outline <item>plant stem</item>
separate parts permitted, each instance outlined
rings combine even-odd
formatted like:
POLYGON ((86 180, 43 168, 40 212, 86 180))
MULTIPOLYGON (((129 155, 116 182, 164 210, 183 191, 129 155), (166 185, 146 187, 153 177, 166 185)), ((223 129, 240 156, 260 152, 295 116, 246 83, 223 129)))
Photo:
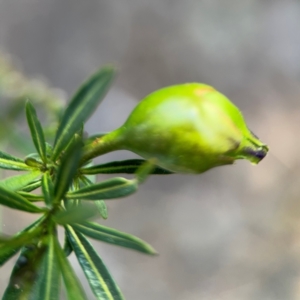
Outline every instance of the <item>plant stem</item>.
POLYGON ((109 152, 115 151, 120 149, 121 141, 122 141, 121 134, 121 128, 116 130, 115 130, 101 137, 98 137, 93 140, 88 142, 83 148, 82 155, 80 162, 80 166, 84 165, 85 163, 91 159, 109 152))

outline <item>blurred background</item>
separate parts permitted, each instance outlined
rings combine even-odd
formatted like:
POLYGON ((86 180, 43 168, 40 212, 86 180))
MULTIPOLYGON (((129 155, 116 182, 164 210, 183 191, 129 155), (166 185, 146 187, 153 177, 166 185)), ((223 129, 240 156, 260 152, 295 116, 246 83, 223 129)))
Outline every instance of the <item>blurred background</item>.
MULTIPOLYGON (((156 89, 172 84, 195 81, 212 85, 225 94, 242 110, 249 126, 270 148, 270 154, 256 167, 242 161, 233 166, 217 168, 198 176, 180 175, 152 176, 135 195, 125 199, 109 201, 109 219, 104 224, 138 236, 153 245, 160 255, 156 257, 150 257, 128 250, 96 242, 94 244, 128 300, 300 300, 300 173, 299 169, 300 89, 300 2, 296 0, 151 0, 87 0, 83 1, 65 0, 0 0, 0 48, 2 53, 0 57, 0 141, 3 149, 18 145, 24 156, 32 146, 25 142, 28 130, 24 122, 23 102, 26 97, 37 103, 45 125, 49 125, 51 135, 51 115, 55 115, 85 78, 102 65, 112 63, 118 67, 119 75, 107 97, 87 124, 86 130, 90 133, 109 131, 122 124, 129 113, 142 97, 156 89)), ((33 220, 33 216, 6 209, 2 212, 2 231, 8 234, 14 233, 33 220)), ((4 291, 15 258, 0 269, 0 291, 4 291)), ((129 152, 117 152, 101 157, 101 162, 136 157, 129 152)), ((71 260, 86 287, 87 283, 72 255, 71 260)), ((89 299, 94 299, 90 292, 89 299)))

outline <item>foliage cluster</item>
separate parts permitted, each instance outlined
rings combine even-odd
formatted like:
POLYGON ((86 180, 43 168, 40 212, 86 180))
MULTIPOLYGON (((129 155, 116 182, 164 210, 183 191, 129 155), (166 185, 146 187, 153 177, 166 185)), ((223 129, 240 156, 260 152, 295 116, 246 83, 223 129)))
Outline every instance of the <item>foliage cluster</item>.
POLYGON ((63 280, 68 300, 87 299, 81 284, 67 258, 70 253, 74 252, 96 298, 97 299, 124 299, 123 295, 102 260, 88 240, 90 238, 152 255, 156 254, 155 250, 148 244, 140 239, 129 234, 90 221, 91 218, 99 216, 107 218, 106 200, 127 196, 135 192, 149 173, 168 174, 165 170, 155 167, 151 161, 137 160, 117 161, 95 166, 88 161, 83 160, 86 143, 91 141, 84 137, 84 123, 103 99, 113 80, 115 70, 108 66, 95 73, 78 90, 63 113, 52 144, 46 142, 45 135, 35 109, 31 102, 26 102, 26 115, 36 153, 28 154, 25 160, 0 151, 0 168, 26 173, 13 176, 0 181, 0 204, 24 212, 40 215, 34 223, 11 237, 1 234, 0 239, 0 267, 18 252, 20 253, 10 277, 9 283, 4 293, 3 300, 33 299, 56 300, 60 298, 61 282, 63 280), (101 173, 111 174, 116 173, 135 174, 133 179, 116 177, 97 183, 90 179, 101 173), (58 225, 64 228, 64 245, 60 245, 58 238, 58 225))

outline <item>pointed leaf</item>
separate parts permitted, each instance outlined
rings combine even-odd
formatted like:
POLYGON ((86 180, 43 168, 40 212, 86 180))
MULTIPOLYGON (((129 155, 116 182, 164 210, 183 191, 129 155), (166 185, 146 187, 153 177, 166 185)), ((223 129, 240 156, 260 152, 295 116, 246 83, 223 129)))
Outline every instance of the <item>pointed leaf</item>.
POLYGON ((41 172, 39 170, 35 170, 25 174, 20 175, 12 176, 0 181, 0 186, 11 190, 14 191, 20 190, 26 186, 31 183, 39 177, 41 176, 41 172))
POLYGON ((119 300, 124 299, 119 288, 108 271, 106 267, 92 246, 89 242, 83 235, 78 232, 75 232, 73 228, 67 225, 67 230, 70 241, 73 249, 82 268, 97 299, 102 300, 119 300))
POLYGON ((58 261, 59 267, 61 271, 64 281, 66 287, 67 295, 69 300, 85 300, 87 299, 85 295, 85 293, 81 285, 79 280, 76 276, 69 262, 65 256, 65 255, 58 242, 57 239, 54 242, 54 246, 55 250, 56 258, 58 261))
POLYGON ((25 198, 14 192, 5 188, 2 186, 0 186, 0 204, 4 205, 11 208, 34 213, 40 213, 44 211, 44 209, 42 209, 34 205, 25 198))
POLYGON ((39 120, 38 119, 35 108, 33 106, 30 102, 26 102, 26 114, 27 120, 31 133, 32 139, 37 150, 43 162, 46 163, 47 159, 46 158, 46 148, 44 134, 39 120))
POLYGON ((103 219, 107 219, 108 217, 108 211, 107 206, 104 200, 96 200, 95 203, 101 216, 103 219))
POLYGON ((90 185, 73 192, 68 193, 66 196, 71 199, 80 199, 97 200, 110 199, 122 197, 129 195, 133 193, 137 190, 138 186, 136 180, 129 180, 120 177, 116 177, 102 182, 97 184, 90 185))
POLYGON ((49 206, 51 206, 52 203, 54 198, 54 186, 50 175, 49 172, 47 172, 43 174, 42 181, 42 189, 45 200, 45 203, 49 206))
POLYGON ((73 224, 72 226, 76 231, 80 231, 83 234, 92 238, 106 242, 112 244, 119 246, 128 248, 152 255, 156 255, 157 253, 153 247, 147 243, 140 239, 132 235, 119 231, 115 229, 111 228, 92 222, 83 222, 80 224, 73 224))
MULTIPOLYGON (((121 174, 122 173, 131 174, 135 173, 140 166, 147 161, 139 159, 130 159, 132 160, 118 161, 111 162, 104 164, 99 165, 83 168, 81 169, 81 173, 84 174, 113 174, 117 173, 121 174)), ((163 169, 159 167, 155 167, 151 173, 152 174, 157 174, 164 175, 173 174, 173 173, 167 170, 163 169)))
POLYGON ((0 151, 0 168, 5 169, 21 171, 26 170, 31 170, 32 168, 25 164, 25 162, 21 159, 13 156, 4 152, 0 151))
POLYGON ((81 140, 74 139, 74 144, 70 147, 68 152, 65 153, 62 159, 61 165, 59 167, 54 187, 54 198, 55 196, 54 202, 57 203, 62 199, 69 188, 76 173, 80 157, 82 144, 81 140))
POLYGON ((112 82, 114 75, 114 69, 111 67, 105 67, 97 72, 93 75, 82 85, 74 96, 67 108, 63 116, 56 135, 55 141, 55 145, 53 151, 53 160, 56 160, 59 155, 62 151, 65 146, 70 142, 76 132, 78 132, 83 123, 88 119, 92 112, 94 112, 97 106, 105 96, 112 82))

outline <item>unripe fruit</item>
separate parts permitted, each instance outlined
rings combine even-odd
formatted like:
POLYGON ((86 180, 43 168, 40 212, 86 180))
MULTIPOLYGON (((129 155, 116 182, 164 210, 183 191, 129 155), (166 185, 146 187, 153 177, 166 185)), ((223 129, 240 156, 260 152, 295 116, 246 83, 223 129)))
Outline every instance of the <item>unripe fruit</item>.
POLYGON ((210 86, 197 83, 189 83, 164 88, 154 92, 142 100, 132 112, 123 126, 88 145, 86 149, 86 159, 114 150, 130 150, 146 159, 155 158, 158 165, 173 172, 184 173, 201 173, 211 168, 222 165, 231 164, 238 159, 247 159, 256 165, 268 153, 268 147, 259 140, 248 128, 238 108, 223 95, 210 86))

